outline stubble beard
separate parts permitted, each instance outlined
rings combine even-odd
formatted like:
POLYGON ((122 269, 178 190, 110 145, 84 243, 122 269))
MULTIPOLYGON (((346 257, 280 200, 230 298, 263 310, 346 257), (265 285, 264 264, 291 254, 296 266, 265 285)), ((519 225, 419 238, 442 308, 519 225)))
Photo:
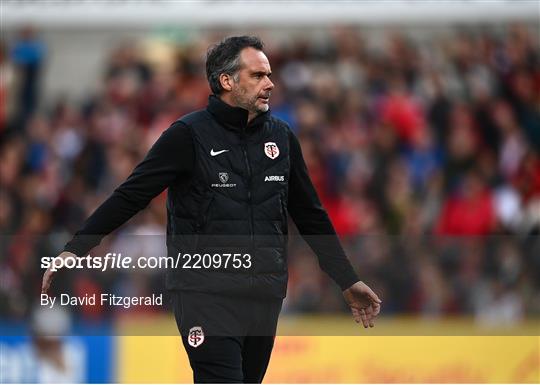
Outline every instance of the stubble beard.
POLYGON ((264 103, 261 107, 257 105, 258 96, 256 95, 250 98, 251 97, 246 96, 247 93, 245 89, 238 87, 238 90, 232 94, 233 99, 236 105, 249 111, 248 112, 257 114, 265 112, 269 110, 269 105, 264 103))

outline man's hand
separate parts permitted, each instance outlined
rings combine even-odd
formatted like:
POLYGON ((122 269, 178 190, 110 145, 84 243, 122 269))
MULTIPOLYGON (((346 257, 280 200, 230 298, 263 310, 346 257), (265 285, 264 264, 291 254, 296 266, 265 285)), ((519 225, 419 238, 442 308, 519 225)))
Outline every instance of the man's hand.
MULTIPOLYGON (((50 266, 46 271, 43 276, 41 293, 43 294, 47 294, 49 288, 52 282, 55 271, 52 270, 54 266, 50 266)), ((74 254, 70 252, 64 251, 55 258, 66 259, 64 258, 73 257, 75 258, 78 257, 74 254)))
POLYGON ((362 322, 365 328, 374 326, 374 318, 379 314, 382 302, 378 297, 366 284, 360 281, 343 291, 343 295, 347 303, 351 309, 354 320, 358 323, 362 322))

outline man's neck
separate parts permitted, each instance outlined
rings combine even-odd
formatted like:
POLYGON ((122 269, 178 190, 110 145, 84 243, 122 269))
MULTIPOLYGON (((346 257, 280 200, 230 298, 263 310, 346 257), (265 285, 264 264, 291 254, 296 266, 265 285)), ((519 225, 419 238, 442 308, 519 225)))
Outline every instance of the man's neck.
MULTIPOLYGON (((232 107, 237 107, 244 108, 235 104, 231 97, 227 94, 224 95, 217 96, 222 100, 222 101, 232 107)), ((258 114, 259 113, 255 112, 248 111, 248 117, 247 124, 249 124, 258 114)))

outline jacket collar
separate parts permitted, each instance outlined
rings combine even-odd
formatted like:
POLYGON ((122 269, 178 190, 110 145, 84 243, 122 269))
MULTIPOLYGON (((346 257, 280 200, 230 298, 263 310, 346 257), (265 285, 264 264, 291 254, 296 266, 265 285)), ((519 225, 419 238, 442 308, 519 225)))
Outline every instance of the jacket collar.
POLYGON ((223 125, 232 130, 238 130, 238 131, 246 129, 253 130, 258 128, 263 125, 265 121, 269 119, 270 115, 270 110, 267 111, 256 116, 251 122, 247 123, 249 112, 241 107, 233 107, 223 101, 218 97, 214 95, 210 95, 207 110, 223 125))

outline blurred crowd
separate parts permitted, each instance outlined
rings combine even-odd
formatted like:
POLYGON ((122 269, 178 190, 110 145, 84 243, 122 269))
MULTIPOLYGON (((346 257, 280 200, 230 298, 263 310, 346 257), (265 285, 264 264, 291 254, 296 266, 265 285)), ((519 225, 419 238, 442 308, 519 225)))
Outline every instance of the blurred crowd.
MULTIPOLYGON (((300 139, 310 175, 358 274, 384 299, 384 313, 418 313, 428 316, 469 314, 484 322, 515 322, 540 312, 540 55, 537 28, 519 24, 493 28, 457 28, 446 34, 425 33, 419 38, 400 30, 386 31, 376 40, 354 27, 337 27, 327 30, 323 40, 300 34, 284 41, 263 35, 276 86, 271 98, 272 113, 288 122, 300 139)), ((89 215, 127 177, 162 131, 181 115, 206 106, 209 89, 204 73, 204 55, 208 46, 223 36, 210 34, 188 43, 169 44, 168 55, 154 55, 151 45, 128 42, 110 52, 99 89, 78 101, 65 97, 43 101, 41 84, 48 52, 38 33, 28 26, 14 40, 0 42, 0 64, 2 72, 0 116, 0 254, 0 314, 16 318, 26 317, 40 290, 42 272, 38 260, 43 256, 55 256, 89 215)), ((338 288, 321 273, 312 252, 295 238, 291 245, 289 293, 283 310, 290 313, 345 310, 338 288)), ((84 270, 61 273, 54 284, 58 292, 69 289, 72 293, 99 292, 152 293, 163 289, 163 277, 154 271, 106 274, 84 270)), ((108 246, 124 234, 165 234, 165 192, 105 241, 108 246)), ((109 315, 103 310, 83 307, 76 310, 82 318, 101 318, 109 315)))

